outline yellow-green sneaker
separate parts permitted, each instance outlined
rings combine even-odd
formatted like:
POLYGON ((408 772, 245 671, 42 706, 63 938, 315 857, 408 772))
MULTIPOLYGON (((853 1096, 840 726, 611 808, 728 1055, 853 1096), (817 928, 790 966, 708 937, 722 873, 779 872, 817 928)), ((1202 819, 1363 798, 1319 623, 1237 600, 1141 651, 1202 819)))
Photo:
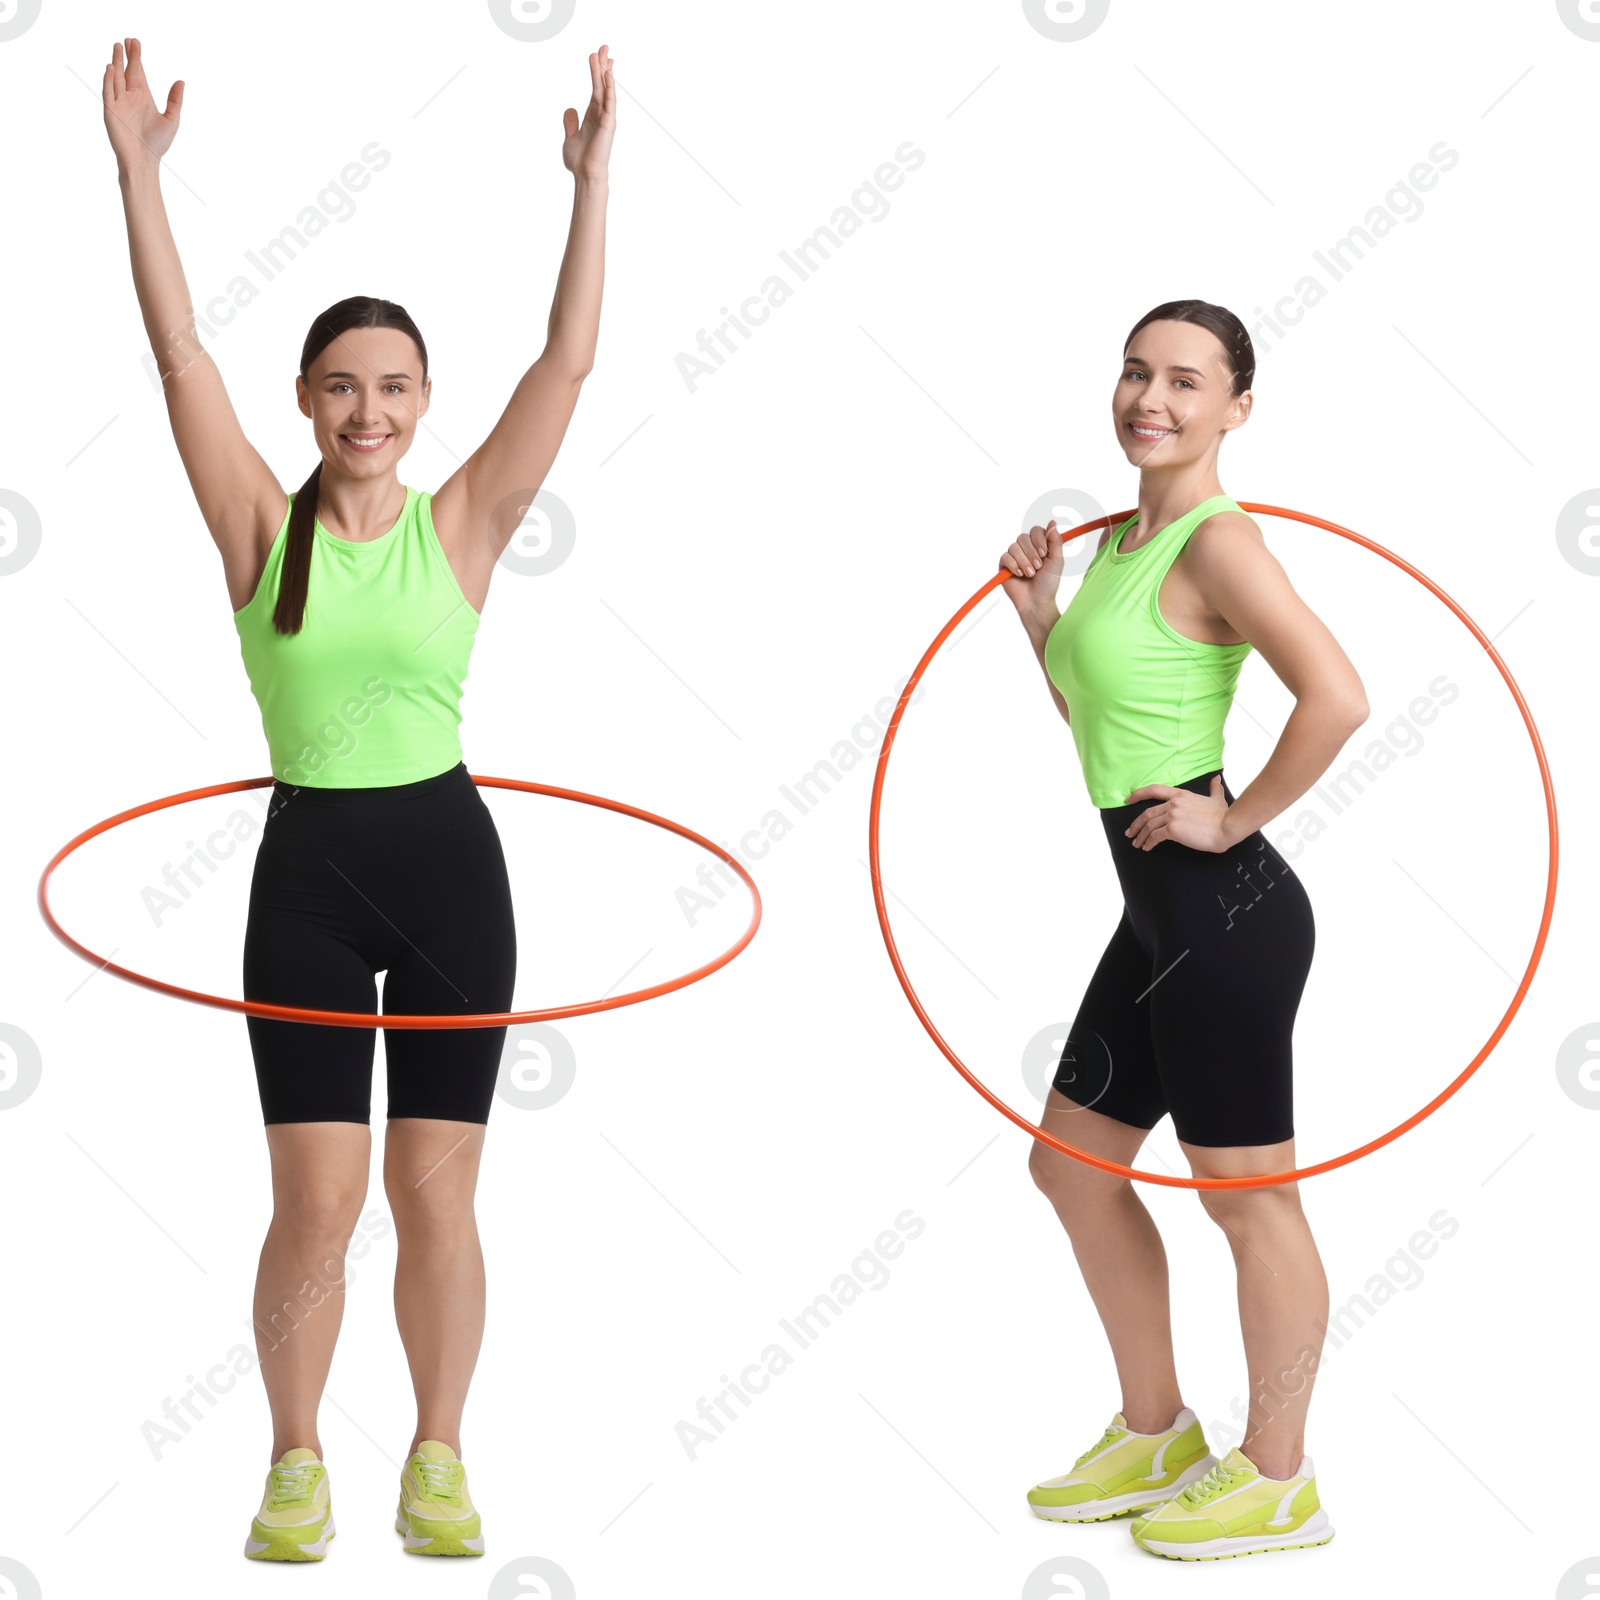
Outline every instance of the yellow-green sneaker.
POLYGON ((1169 1428, 1153 1435, 1129 1431, 1123 1414, 1118 1411, 1097 1442, 1079 1456, 1071 1473, 1042 1482, 1028 1491, 1028 1503, 1034 1514, 1044 1519, 1071 1522, 1103 1520, 1158 1505, 1202 1477, 1218 1463, 1207 1447, 1196 1413, 1184 1407, 1169 1428))
POLYGON ((1213 1559, 1322 1545, 1332 1540, 1335 1532, 1317 1496, 1312 1459, 1304 1456, 1295 1475, 1282 1481, 1265 1477, 1237 1447, 1214 1469, 1151 1513, 1129 1525, 1132 1536, 1141 1547, 1157 1555, 1186 1560, 1213 1559))
POLYGON ((485 1552, 480 1519, 466 1486, 465 1468, 449 1446, 438 1441, 423 1440, 402 1470, 400 1497, 395 1526, 405 1537, 405 1552, 426 1555, 481 1555, 485 1552))
POLYGON ((312 1449, 299 1447, 288 1450, 269 1470, 261 1507, 254 1519, 243 1553, 249 1558, 261 1560, 321 1561, 335 1532, 331 1509, 331 1494, 325 1467, 312 1449))

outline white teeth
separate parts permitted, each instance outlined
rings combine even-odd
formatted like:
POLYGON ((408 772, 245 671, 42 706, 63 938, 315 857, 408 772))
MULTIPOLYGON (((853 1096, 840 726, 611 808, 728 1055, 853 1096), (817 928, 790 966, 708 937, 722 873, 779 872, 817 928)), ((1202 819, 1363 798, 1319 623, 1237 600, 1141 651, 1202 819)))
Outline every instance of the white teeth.
POLYGON ((1163 437, 1174 430, 1161 430, 1141 428, 1137 425, 1131 425, 1136 434, 1142 437, 1151 438, 1163 437))

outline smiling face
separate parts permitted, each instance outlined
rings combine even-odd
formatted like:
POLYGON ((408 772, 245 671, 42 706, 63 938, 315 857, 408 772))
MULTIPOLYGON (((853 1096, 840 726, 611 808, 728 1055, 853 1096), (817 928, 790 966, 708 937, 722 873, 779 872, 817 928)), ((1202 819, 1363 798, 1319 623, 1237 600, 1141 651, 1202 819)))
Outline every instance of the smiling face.
POLYGON ((1248 391, 1237 397, 1231 393, 1233 374, 1224 346, 1214 333, 1194 323, 1163 319, 1146 324, 1132 338, 1113 397, 1113 415, 1119 439, 1130 462, 1138 466, 1165 467, 1195 462, 1218 448, 1222 434, 1246 421, 1253 399, 1248 391))
POLYGON ((424 385, 421 358, 413 339, 397 328, 353 328, 333 338, 312 363, 307 380, 296 379, 300 408, 313 422, 316 441, 326 468, 354 477, 376 477, 394 471, 398 459, 410 448, 419 418, 426 413, 431 382, 424 385))

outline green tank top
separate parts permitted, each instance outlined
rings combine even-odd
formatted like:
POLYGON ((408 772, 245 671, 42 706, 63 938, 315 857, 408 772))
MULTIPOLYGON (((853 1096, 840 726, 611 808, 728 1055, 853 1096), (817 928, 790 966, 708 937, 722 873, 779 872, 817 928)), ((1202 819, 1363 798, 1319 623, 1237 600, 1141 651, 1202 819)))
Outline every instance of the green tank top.
POLYGON ((1203 501, 1133 551, 1121 552, 1122 537, 1137 519, 1137 511, 1097 551, 1073 597, 1046 638, 1045 669, 1069 707, 1071 729, 1092 803, 1099 808, 1121 807, 1135 789, 1154 783, 1176 786, 1222 766, 1224 724, 1250 643, 1214 644, 1190 639, 1174 631, 1159 611, 1160 583, 1200 522, 1219 511, 1241 509, 1234 499, 1221 494, 1203 501))
POLYGON ((289 521, 286 513, 254 596, 234 617, 253 694, 259 703, 274 777, 297 786, 338 789, 400 785, 438 775, 461 762, 459 703, 480 618, 459 587, 431 522, 431 494, 407 487, 403 512, 390 530, 372 541, 354 542, 334 536, 315 522, 304 624, 297 635, 281 635, 272 627, 289 521))

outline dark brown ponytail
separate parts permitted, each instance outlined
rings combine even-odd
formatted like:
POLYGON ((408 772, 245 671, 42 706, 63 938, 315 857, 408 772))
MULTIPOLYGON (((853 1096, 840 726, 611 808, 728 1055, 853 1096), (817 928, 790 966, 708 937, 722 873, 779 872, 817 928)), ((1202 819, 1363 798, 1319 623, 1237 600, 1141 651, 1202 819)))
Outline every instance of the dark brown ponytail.
POLYGON ((300 632, 308 589, 309 569, 322 464, 320 459, 310 476, 294 497, 279 578, 278 598, 273 617, 274 628, 280 633, 291 634, 300 632))
MULTIPOLYGON (((303 624, 323 461, 319 461, 293 499, 280 572, 277 601, 273 614, 273 627, 282 634, 298 634, 303 624)), ((382 327, 400 329, 414 341, 422 364, 421 383, 427 383, 427 354, 423 339, 413 320, 400 305, 384 299, 354 295, 330 307, 314 320, 303 347, 299 375, 308 384, 311 365, 334 338, 353 329, 382 327)))

